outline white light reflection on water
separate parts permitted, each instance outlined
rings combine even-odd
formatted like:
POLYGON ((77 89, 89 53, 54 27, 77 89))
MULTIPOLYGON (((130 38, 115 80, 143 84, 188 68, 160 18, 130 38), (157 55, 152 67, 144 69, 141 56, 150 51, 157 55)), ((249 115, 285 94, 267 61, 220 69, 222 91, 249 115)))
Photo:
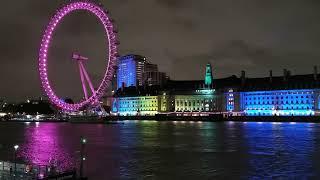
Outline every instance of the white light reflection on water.
POLYGON ((277 125, 283 124, 280 122, 272 122, 272 124, 277 125))

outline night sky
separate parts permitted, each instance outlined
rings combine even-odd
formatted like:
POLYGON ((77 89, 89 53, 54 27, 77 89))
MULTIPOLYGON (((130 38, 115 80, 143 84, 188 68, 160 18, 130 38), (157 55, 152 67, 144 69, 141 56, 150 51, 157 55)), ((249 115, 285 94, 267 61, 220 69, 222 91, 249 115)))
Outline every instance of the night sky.
MULTIPOLYGON (((319 65, 320 55, 320 0, 314 0, 190 0, 103 0, 101 1, 110 12, 116 24, 119 33, 118 38, 120 42, 119 50, 121 55, 130 53, 144 55, 150 62, 158 64, 161 71, 167 72, 172 79, 184 80, 191 79, 199 79, 203 77, 206 62, 212 62, 214 78, 226 77, 233 74, 239 75, 241 70, 246 70, 248 77, 267 76, 269 70, 273 69, 275 75, 281 75, 283 68, 290 69, 293 74, 312 73, 312 65, 319 65)), ((50 17, 64 1, 46 0, 24 0, 22 1, 6 1, 2 2, 0 14, 0 68, 0 97, 13 101, 42 96, 37 69, 37 55, 42 32, 50 17)), ((71 51, 78 51, 92 60, 86 65, 95 85, 101 77, 106 63, 102 60, 106 57, 102 28, 96 19, 84 12, 73 14, 65 19, 56 31, 49 56, 49 75, 52 83, 59 95, 63 96, 78 97, 81 93, 80 80, 76 64, 70 60, 71 51)))

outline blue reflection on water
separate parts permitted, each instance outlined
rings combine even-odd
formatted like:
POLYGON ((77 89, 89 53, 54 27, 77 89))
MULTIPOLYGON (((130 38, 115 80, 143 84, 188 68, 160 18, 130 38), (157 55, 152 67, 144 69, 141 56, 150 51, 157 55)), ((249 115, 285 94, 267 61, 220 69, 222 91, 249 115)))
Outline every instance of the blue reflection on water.
POLYGON ((270 178, 306 178, 316 176, 310 172, 312 172, 312 156, 314 149, 313 127, 306 123, 296 123, 298 124, 290 123, 260 123, 250 122, 242 125, 244 125, 245 140, 248 144, 249 162, 249 177, 253 179, 270 178))

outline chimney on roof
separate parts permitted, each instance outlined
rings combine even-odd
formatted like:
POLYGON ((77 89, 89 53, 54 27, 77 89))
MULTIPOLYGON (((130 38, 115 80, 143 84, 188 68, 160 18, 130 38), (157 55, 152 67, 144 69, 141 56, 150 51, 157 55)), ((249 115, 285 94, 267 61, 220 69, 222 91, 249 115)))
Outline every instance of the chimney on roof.
POLYGON ((269 73, 269 79, 270 83, 272 83, 273 73, 272 75, 272 70, 270 70, 269 73))
POLYGON ((313 72, 314 80, 317 81, 318 79, 318 75, 317 66, 314 66, 313 72))
POLYGON ((241 72, 241 84, 244 85, 245 83, 245 79, 246 79, 245 75, 245 71, 243 69, 241 72))
POLYGON ((287 69, 283 69, 283 80, 286 81, 287 79, 287 69))

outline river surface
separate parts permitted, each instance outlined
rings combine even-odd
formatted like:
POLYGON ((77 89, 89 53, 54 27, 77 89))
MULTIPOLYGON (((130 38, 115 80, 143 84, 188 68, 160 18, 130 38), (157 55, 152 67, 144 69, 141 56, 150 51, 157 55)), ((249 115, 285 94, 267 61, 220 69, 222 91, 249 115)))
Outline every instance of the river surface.
POLYGON ((269 123, 247 122, 222 122, 218 123, 210 122, 183 122, 127 121, 123 123, 105 125, 101 124, 38 123, 0 123, 0 160, 12 160, 13 154, 13 144, 19 144, 18 159, 35 164, 47 164, 51 158, 56 160, 61 169, 79 165, 80 136, 87 137, 88 142, 85 148, 87 156, 85 163, 85 174, 91 180, 118 179, 230 179, 305 179, 320 178, 320 124, 308 123, 269 123))

